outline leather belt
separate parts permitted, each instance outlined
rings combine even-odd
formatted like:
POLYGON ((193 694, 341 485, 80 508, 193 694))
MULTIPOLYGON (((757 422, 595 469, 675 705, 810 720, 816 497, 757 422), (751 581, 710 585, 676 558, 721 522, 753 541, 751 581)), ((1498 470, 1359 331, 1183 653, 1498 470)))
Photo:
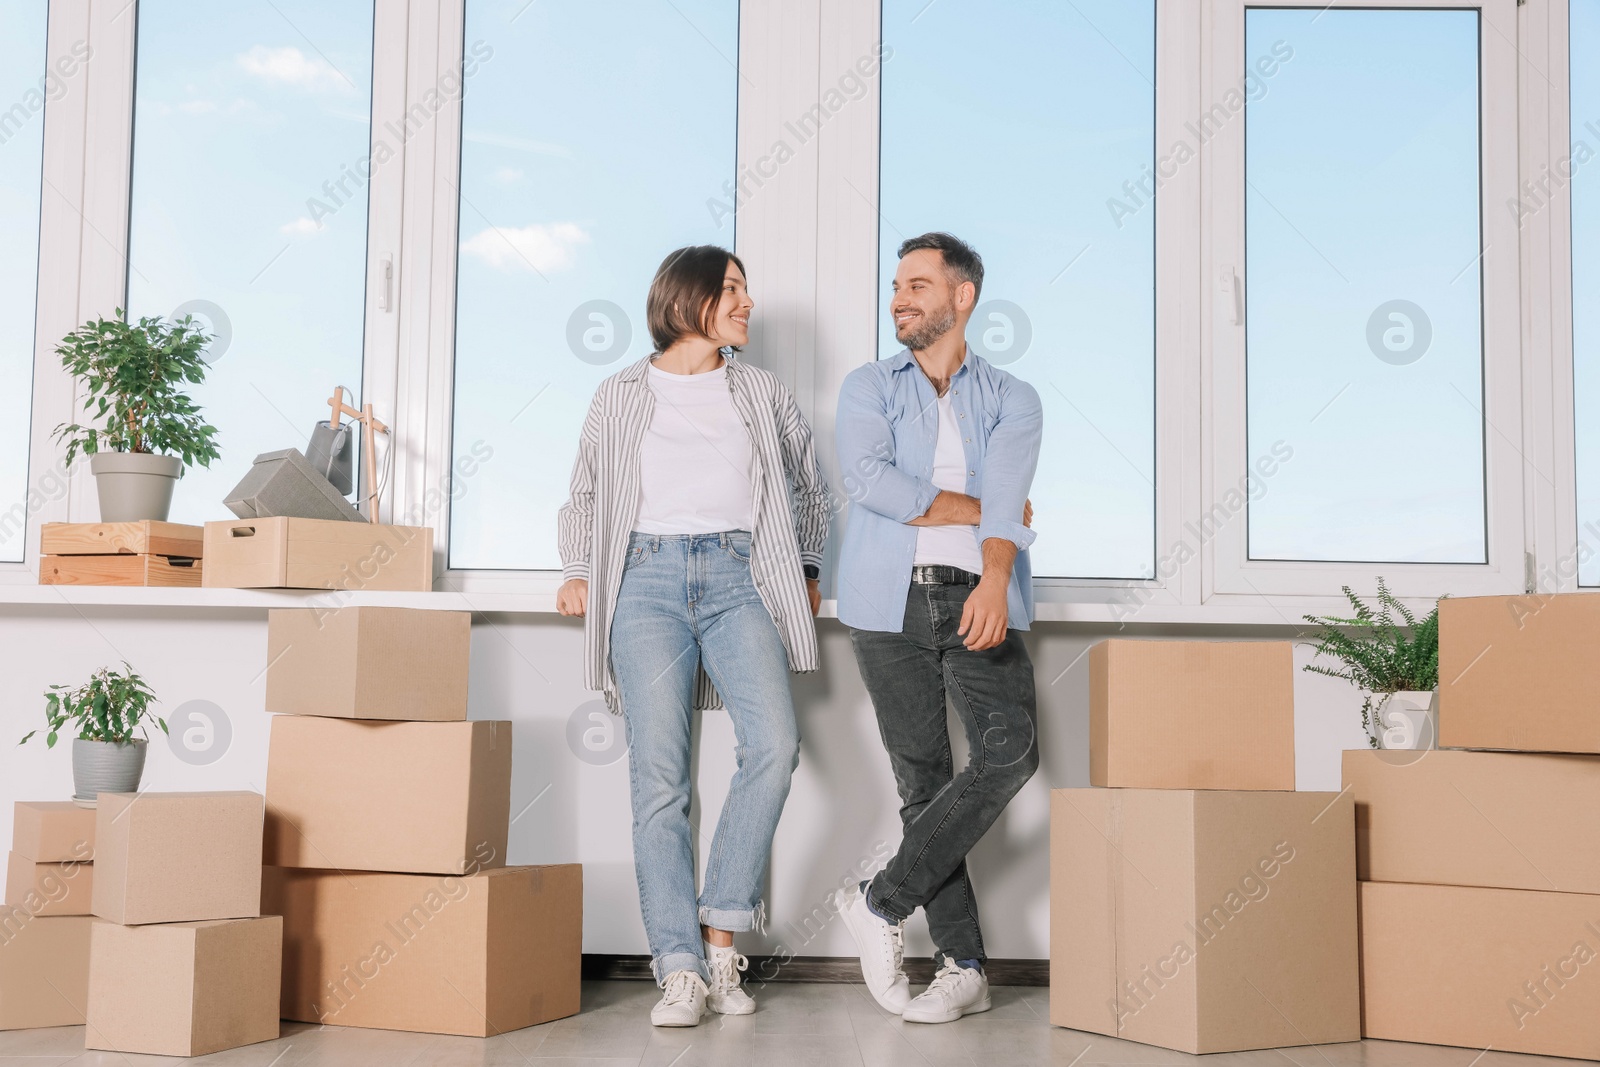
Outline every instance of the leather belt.
POLYGON ((979 583, 980 575, 949 565, 914 565, 912 569, 911 582, 916 585, 958 585, 974 587, 979 583))

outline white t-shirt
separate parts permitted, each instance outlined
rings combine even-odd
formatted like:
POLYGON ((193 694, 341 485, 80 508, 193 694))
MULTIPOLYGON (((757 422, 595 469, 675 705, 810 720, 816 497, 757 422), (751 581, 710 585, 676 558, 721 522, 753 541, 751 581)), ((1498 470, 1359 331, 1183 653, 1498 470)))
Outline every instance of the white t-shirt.
MULTIPOLYGON (((977 538, 977 527, 968 525, 919 527, 914 563, 955 566, 975 574, 982 574, 982 553, 977 538)), ((968 471, 962 436, 949 391, 937 400, 938 424, 932 479, 933 484, 941 490, 962 493, 966 491, 968 471)))
POLYGON ((654 411, 642 441, 640 507, 633 529, 648 534, 698 534, 753 528, 752 474, 753 451, 749 433, 732 404, 725 365, 713 371, 690 375, 671 374, 652 366, 648 369, 649 385, 654 395, 654 411))

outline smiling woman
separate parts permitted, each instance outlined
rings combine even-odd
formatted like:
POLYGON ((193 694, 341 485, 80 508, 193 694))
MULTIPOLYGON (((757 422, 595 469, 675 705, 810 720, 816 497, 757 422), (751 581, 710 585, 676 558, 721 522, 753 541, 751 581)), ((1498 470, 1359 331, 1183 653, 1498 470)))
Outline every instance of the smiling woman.
POLYGON ((220 431, 223 459, 208 470, 187 471, 173 506, 173 521, 196 522, 220 517, 222 499, 260 452, 304 446, 314 421, 328 412, 324 400, 336 385, 361 388, 368 181, 378 159, 370 139, 373 8, 363 4, 319 4, 303 0, 244 0, 223 5, 183 0, 144 0, 139 4, 127 302, 131 315, 195 316, 215 338, 206 354, 212 371, 193 397, 220 431))

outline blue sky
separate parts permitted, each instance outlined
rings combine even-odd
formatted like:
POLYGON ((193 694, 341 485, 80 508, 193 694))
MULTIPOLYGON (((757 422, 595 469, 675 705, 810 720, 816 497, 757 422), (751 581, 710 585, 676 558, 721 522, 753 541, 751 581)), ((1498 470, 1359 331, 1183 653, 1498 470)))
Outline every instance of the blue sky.
MULTIPOLYGON (((21 385, 32 381, 43 121, 40 81, 45 73, 46 0, 0 0, 0 113, 8 113, 0 127, 0 247, 6 250, 0 257, 0 378, 11 386, 0 392, 0 512, 6 512, 27 496, 32 391, 21 385), (19 104, 25 113, 12 111, 19 104)), ((25 545, 20 524, 9 521, 0 533, 0 561, 22 561, 25 545)))
POLYGON ((1580 581, 1586 585, 1600 585, 1600 428, 1593 417, 1583 417, 1600 409, 1600 72, 1592 58, 1600 54, 1600 0, 1572 0, 1570 25, 1572 68, 1570 78, 1573 155, 1588 157, 1572 177, 1574 346, 1578 505, 1579 539, 1589 550, 1580 557, 1580 581))
MULTIPOLYGON (((1249 513, 1250 556, 1259 559, 1480 562, 1485 559, 1479 249, 1478 28, 1474 11, 1251 9, 1246 13, 1246 56, 1260 56, 1281 40, 1294 50, 1261 97, 1246 106, 1248 458, 1265 455, 1280 440, 1294 450, 1249 513), (1431 326, 1431 343, 1379 358, 1368 345, 1368 322, 1381 305, 1403 299, 1421 308, 1431 326)), ((1396 349, 1417 344, 1416 324, 1383 317, 1396 349)))
POLYGON ((978 347, 987 333, 1003 367, 1035 385, 1046 411, 1044 451, 1032 495, 1039 538, 1032 550, 1034 572, 1040 576, 1145 577, 1154 567, 1154 206, 1122 188, 1147 174, 1153 158, 1154 5, 1126 0, 1035 0, 998 5, 972 0, 884 0, 883 39, 893 51, 882 70, 879 357, 899 351, 886 310, 901 240, 929 230, 947 230, 970 242, 985 260, 985 287, 967 337, 978 347), (1023 350, 1019 319, 1025 319, 1032 338, 1023 350), (1115 215, 1107 205, 1114 197, 1126 206, 1115 215), (995 312, 993 300, 1022 309, 995 312))
POLYGON ((233 336, 194 395, 219 433, 222 458, 209 468, 187 471, 174 498, 172 520, 197 523, 231 516, 222 502, 258 453, 292 447, 302 448, 335 385, 361 390, 367 219, 366 182, 353 175, 370 152, 371 6, 306 0, 141 0, 139 16, 128 284, 129 317, 169 315, 191 300, 220 306, 233 336))
POLYGON ((706 205, 735 174, 737 11, 736 0, 624 0, 603 4, 527 4, 527 0, 468 0, 465 37, 469 51, 479 41, 493 52, 468 81, 464 101, 453 446, 459 463, 481 440, 494 454, 458 485, 451 511, 450 566, 460 568, 558 568, 554 511, 566 495, 581 424, 597 383, 652 350, 643 312, 648 285, 664 255, 677 247, 701 242, 733 247, 733 219, 718 224, 706 205))

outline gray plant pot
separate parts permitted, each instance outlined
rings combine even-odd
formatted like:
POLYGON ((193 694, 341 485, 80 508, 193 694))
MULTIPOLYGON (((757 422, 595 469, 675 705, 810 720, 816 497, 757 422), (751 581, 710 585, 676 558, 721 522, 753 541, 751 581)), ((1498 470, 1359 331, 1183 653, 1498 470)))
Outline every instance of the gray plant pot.
POLYGON ((93 807, 99 792, 137 792, 144 767, 148 742, 141 738, 122 744, 76 738, 72 742, 72 758, 75 790, 73 800, 82 806, 93 807))
POLYGON ((124 522, 146 520, 167 521, 174 487, 182 472, 182 461, 177 457, 139 453, 103 452, 90 455, 90 470, 95 476, 101 522, 124 522))

